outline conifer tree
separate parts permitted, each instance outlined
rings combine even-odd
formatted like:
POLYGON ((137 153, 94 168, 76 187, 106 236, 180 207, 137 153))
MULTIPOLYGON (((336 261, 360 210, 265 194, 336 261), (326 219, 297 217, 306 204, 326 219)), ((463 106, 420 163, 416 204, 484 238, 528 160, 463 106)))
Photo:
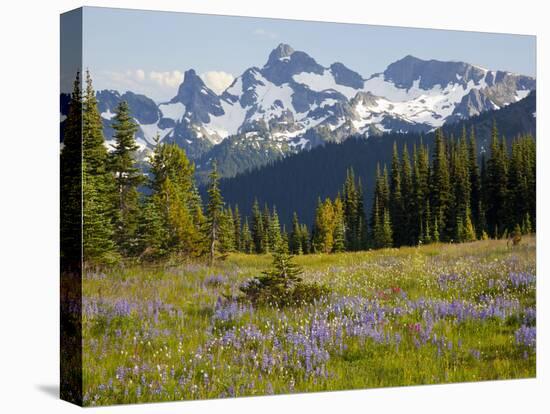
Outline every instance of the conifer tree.
POLYGON ((60 185, 61 219, 60 237, 62 265, 62 270, 77 270, 81 265, 82 220, 82 97, 79 73, 77 71, 69 104, 67 117, 64 123, 64 133, 63 146, 60 156, 60 185))
POLYGON ((303 253, 302 242, 302 230, 299 222, 297 212, 293 212, 292 229, 290 234, 289 243, 290 252, 295 255, 299 255, 303 253))
POLYGON ((468 146, 468 153, 470 188, 470 204, 472 215, 472 223, 478 231, 478 235, 481 236, 482 229, 480 227, 483 221, 481 217, 482 213, 481 194, 481 179, 478 165, 477 148, 475 130, 472 125, 468 146))
POLYGON ((513 229, 517 223, 521 226, 525 219, 526 215, 531 215, 535 210, 535 169, 533 168, 535 160, 534 142, 530 136, 520 137, 513 141, 512 148, 508 163, 508 183, 507 198, 508 204, 506 213, 508 220, 508 228, 513 229))
POLYGON ((255 253, 260 254, 265 253, 264 244, 264 231, 263 220, 258 201, 256 198, 252 207, 252 226, 251 230, 255 253))
POLYGON ((270 230, 271 226, 271 214, 266 202, 264 203, 264 207, 262 215, 263 230, 262 239, 262 243, 264 250, 264 252, 268 253, 273 250, 271 250, 270 230))
POLYGON ((242 243, 241 226, 241 218, 239 208, 237 204, 236 204, 234 209, 233 220, 234 242, 235 246, 234 246, 236 251, 243 251, 242 243))
POLYGON ((302 224, 301 227, 301 242, 302 250, 304 254, 308 254, 312 252, 311 241, 309 231, 306 224, 302 224))
POLYGON ((272 268, 263 272, 263 277, 261 280, 264 284, 272 287, 279 286, 281 287, 280 292, 277 296, 281 296, 297 283, 301 282, 301 277, 300 276, 303 272, 300 266, 296 265, 293 261, 293 256, 286 252, 283 246, 281 244, 273 254, 273 259, 272 268))
POLYGON ((450 157, 450 178, 452 185, 453 193, 451 197, 448 216, 446 220, 447 226, 447 233, 453 235, 453 240, 459 242, 463 241, 464 234, 464 227, 467 221, 471 220, 470 198, 471 190, 470 184, 469 163, 466 130, 467 129, 463 128, 462 135, 458 142, 452 147, 450 157))
POLYGON ((403 229, 402 234, 403 238, 402 242, 406 245, 413 245, 417 243, 416 235, 417 231, 414 227, 414 220, 415 201, 413 185, 412 173, 408 149, 406 144, 404 144, 403 149, 401 165, 401 188, 403 207, 403 212, 402 221, 403 229))
POLYGON ((381 188, 380 207, 382 211, 386 209, 390 210, 390 194, 389 175, 388 170, 386 165, 384 165, 382 177, 381 182, 381 188))
POLYGON ((126 256, 136 252, 139 211, 140 212, 138 186, 145 182, 145 178, 136 164, 136 152, 139 148, 135 140, 135 134, 138 130, 138 126, 130 115, 130 109, 126 101, 122 101, 117 108, 112 127, 115 132, 113 150, 110 155, 109 167, 114 176, 116 188, 115 197, 116 214, 114 218, 115 236, 115 241, 120 252, 126 256))
POLYGON ((233 213, 230 205, 228 208, 222 209, 222 212, 220 216, 219 239, 219 253, 225 254, 234 250, 235 246, 234 220, 233 213))
POLYGON ((286 230, 286 226, 283 225, 283 227, 281 231, 281 242, 279 246, 285 253, 290 253, 289 246, 289 235, 287 231, 286 230))
POLYGON ((381 248, 386 247, 387 240, 384 233, 384 213, 387 209, 381 211, 381 204, 378 197, 375 197, 373 208, 372 229, 372 234, 371 238, 373 247, 376 248, 381 248))
POLYGON ((253 253, 255 249, 253 240, 251 232, 249 226, 248 222, 248 218, 246 216, 243 226, 241 234, 241 250, 246 253, 253 253))
POLYGON ((394 231, 393 236, 393 243, 398 247, 404 244, 404 238, 403 231, 405 227, 404 218, 404 208, 401 184, 401 167, 396 143, 394 141, 392 158, 390 184, 390 193, 389 212, 394 231))
POLYGON ((499 141, 498 132, 495 122, 493 126, 490 157, 487 163, 487 169, 486 186, 484 191, 486 203, 486 217, 489 235, 499 239, 500 232, 505 231, 507 222, 506 215, 507 205, 507 169, 505 144, 499 141))
POLYGON ((140 212, 138 229, 137 233, 138 237, 138 249, 141 259, 153 260, 162 258, 168 253, 166 243, 166 241, 169 237, 163 212, 160 207, 161 205, 158 194, 153 194, 144 201, 140 212))
POLYGON ((334 228, 335 218, 333 205, 329 197, 323 202, 319 201, 316 213, 315 224, 314 246, 315 252, 329 253, 332 251, 334 240, 334 228))
MULTIPOLYGON (((368 222, 365 215, 364 198, 363 188, 362 184, 361 177, 359 177, 357 187, 357 204, 356 221, 357 223, 356 250, 360 250, 366 248, 369 242, 368 239, 368 222)), ((345 239, 345 221, 343 230, 345 239)), ((336 198, 340 198, 339 194, 336 198)))
MULTIPOLYGON (((334 213, 334 226, 333 237, 334 243, 332 249, 333 252, 341 252, 345 251, 345 225, 343 204, 339 196, 334 201, 333 207, 334 213)), ((359 224, 361 224, 361 217, 359 220, 359 224)))
POLYGON ((432 235, 431 226, 432 220, 430 204, 429 199, 427 199, 426 202, 426 206, 424 210, 424 217, 422 223, 423 223, 422 236, 421 240, 426 244, 430 243, 432 240, 432 235))
POLYGON ((471 213, 469 208, 469 206, 465 215, 465 220, 463 226, 463 232, 460 236, 462 242, 470 242, 476 240, 476 234, 475 227, 472 222, 471 217, 471 213))
POLYGON ((525 234, 530 234, 532 231, 532 226, 529 213, 526 213, 526 214, 522 223, 522 233, 525 234))
POLYGON ((192 184, 187 203, 196 231, 196 239, 197 247, 195 250, 201 255, 206 248, 206 242, 204 234, 204 230, 206 225, 206 218, 203 209, 202 200, 196 185, 193 181, 192 184))
POLYGON ((241 290, 251 301, 268 303, 271 305, 283 306, 294 302, 297 298, 294 297, 296 292, 295 288, 303 283, 300 274, 303 272, 301 268, 293 262, 293 256, 288 253, 285 246, 281 244, 276 252, 273 253, 273 260, 271 268, 263 272, 261 276, 257 277, 250 283, 241 286, 241 290))
POLYGON ((346 249, 350 251, 358 250, 358 228, 359 206, 358 204, 359 200, 353 168, 348 168, 346 175, 346 179, 342 190, 343 198, 344 219, 345 229, 346 249))
POLYGON ((219 187, 219 177, 217 169, 217 165, 214 161, 212 170, 209 175, 208 199, 207 210, 207 223, 209 246, 209 260, 211 266, 213 264, 216 252, 222 220, 223 199, 219 187))
POLYGON ((194 193, 194 184, 193 180, 194 166, 187 157, 184 150, 175 144, 160 143, 157 136, 155 149, 150 159, 150 163, 152 199, 157 205, 157 209, 161 213, 167 237, 162 242, 164 252, 195 256, 201 255, 206 251, 205 238, 202 233, 204 223, 198 221, 203 217, 197 198, 198 194, 194 193))
POLYGON ((432 214, 437 224, 438 233, 445 229, 445 219, 448 215, 449 206, 451 199, 451 191, 447 152, 445 138, 441 130, 437 129, 435 135, 435 144, 430 183, 430 192, 431 198, 430 203, 432 210, 432 214))
POLYGON ((279 246, 282 242, 281 230, 280 225, 278 214, 275 206, 273 206, 272 213, 269 222, 268 237, 269 235, 270 251, 276 251, 279 246))
POLYGON ((113 207, 110 197, 114 188, 113 178, 107 169, 107 160, 108 154, 105 146, 101 120, 89 70, 87 71, 85 96, 83 101, 82 122, 82 168, 83 230, 82 243, 85 262, 99 263, 112 262, 116 260, 115 245, 113 239, 114 230, 112 225, 113 207))
POLYGON ((439 224, 439 217, 436 215, 434 219, 434 221, 432 237, 433 242, 437 243, 440 241, 439 224))
POLYGON ((389 211, 387 208, 384 212, 383 216, 382 235, 382 247, 392 247, 393 243, 393 234, 391 220, 390 216, 389 211))
POLYGON ((429 206, 429 198, 430 194, 429 187, 429 182, 430 174, 428 150, 421 142, 417 152, 417 156, 415 157, 413 177, 414 197, 414 205, 413 212, 414 222, 418 223, 414 234, 417 241, 423 240, 425 243, 431 236, 430 230, 431 220, 431 211, 425 211, 426 207, 429 206), (419 226, 421 222, 423 224, 422 237, 420 235, 420 231, 419 226), (419 220, 419 218, 424 218, 423 220, 419 220))

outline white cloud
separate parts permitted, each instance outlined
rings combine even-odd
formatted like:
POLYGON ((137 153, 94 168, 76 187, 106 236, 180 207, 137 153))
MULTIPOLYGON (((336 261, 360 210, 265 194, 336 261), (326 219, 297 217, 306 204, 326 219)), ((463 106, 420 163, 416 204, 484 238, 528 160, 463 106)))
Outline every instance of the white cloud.
POLYGON ((222 71, 211 71, 200 74, 200 77, 207 86, 216 93, 219 94, 229 87, 234 80, 234 76, 232 74, 222 71))
POLYGON ((258 36, 263 37, 265 37, 273 40, 278 38, 279 37, 277 33, 265 30, 266 29, 259 28, 257 29, 255 29, 253 33, 258 36))
POLYGON ((149 78, 157 83, 161 86, 165 86, 175 88, 179 86, 182 82, 184 77, 183 73, 177 70, 167 71, 163 72, 151 71, 149 74, 149 78))
MULTIPOLYGON (((127 91, 145 95, 158 102, 166 102, 176 95, 178 88, 183 81, 184 77, 184 73, 178 70, 164 71, 146 71, 142 69, 131 69, 123 71, 101 71, 96 74, 92 73, 92 77, 94 81, 94 86, 97 90, 106 89, 113 89, 123 93, 127 91)), ((235 80, 232 74, 222 71, 208 71, 199 76, 208 87, 218 94, 222 92, 235 80)))
POLYGON ((143 81, 145 78, 145 72, 141 69, 137 69, 135 72, 135 74, 136 78, 140 81, 143 81))
POLYGON ((106 70, 95 73, 92 72, 92 77, 94 81, 94 85, 97 90, 106 89, 113 89, 122 93, 129 91, 145 95, 158 102, 164 102, 176 95, 178 87, 182 83, 184 76, 183 72, 177 70, 167 71, 146 71, 142 69, 130 69, 123 71, 112 71, 106 70))

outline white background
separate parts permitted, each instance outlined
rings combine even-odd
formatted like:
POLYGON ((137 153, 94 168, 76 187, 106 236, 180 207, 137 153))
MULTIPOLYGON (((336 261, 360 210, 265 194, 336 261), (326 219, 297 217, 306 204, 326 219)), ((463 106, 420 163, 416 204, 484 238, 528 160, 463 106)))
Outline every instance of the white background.
MULTIPOLYGON (((0 412, 56 413, 75 412, 78 408, 58 399, 58 224, 58 139, 59 13, 84 5, 77 1, 42 1, 4 0, 0 14, 0 184, 0 412)), ((538 207, 538 316, 537 379, 310 394, 302 395, 156 404, 90 409, 90 412, 182 413, 317 412, 341 412, 504 413, 528 413, 549 412, 548 332, 547 323, 549 294, 545 271, 549 270, 548 247, 548 188, 548 167, 544 162, 549 156, 548 133, 548 78, 550 41, 548 15, 543 1, 406 1, 341 0, 328 2, 301 0, 246 1, 186 0, 175 1, 113 0, 84 3, 90 5, 313 20, 532 34, 537 34, 538 207)))

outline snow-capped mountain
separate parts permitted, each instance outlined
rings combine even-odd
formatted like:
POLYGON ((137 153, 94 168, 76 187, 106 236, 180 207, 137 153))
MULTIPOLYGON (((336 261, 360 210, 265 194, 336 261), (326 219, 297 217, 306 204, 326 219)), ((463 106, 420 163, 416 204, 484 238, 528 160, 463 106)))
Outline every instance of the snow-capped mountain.
POLYGON ((151 146, 157 133, 162 140, 176 143, 185 149, 190 157, 197 160, 199 167, 213 157, 222 154, 238 161, 239 153, 256 154, 259 163, 278 155, 313 147, 325 141, 340 141, 352 134, 377 135, 387 132, 428 132, 442 125, 505 106, 526 97, 536 87, 535 78, 501 71, 493 71, 462 62, 445 62, 434 60, 422 60, 412 56, 407 56, 389 65, 385 71, 365 78, 338 61, 325 68, 304 52, 294 50, 290 45, 280 44, 269 55, 266 63, 261 67, 252 67, 244 71, 224 92, 219 95, 209 89, 193 69, 188 70, 176 94, 170 101, 157 104, 147 97, 128 92, 122 95, 114 91, 98 91, 98 99, 107 138, 111 137, 110 121, 117 104, 122 100, 127 100, 136 120, 140 124, 139 143, 144 146, 151 146))

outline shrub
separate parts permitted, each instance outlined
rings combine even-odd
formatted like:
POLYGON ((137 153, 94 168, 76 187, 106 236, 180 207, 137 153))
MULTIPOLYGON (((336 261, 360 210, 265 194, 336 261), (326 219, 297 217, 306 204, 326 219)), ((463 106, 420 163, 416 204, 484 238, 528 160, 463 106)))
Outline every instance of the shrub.
POLYGON ((282 247, 273 254, 273 260, 272 267, 262 273, 262 275, 248 281, 240 287, 245 299, 255 304, 263 304, 280 307, 307 304, 319 299, 329 293, 329 289, 325 286, 314 283, 305 283, 300 276, 303 272, 301 268, 292 261, 293 257, 282 247))

